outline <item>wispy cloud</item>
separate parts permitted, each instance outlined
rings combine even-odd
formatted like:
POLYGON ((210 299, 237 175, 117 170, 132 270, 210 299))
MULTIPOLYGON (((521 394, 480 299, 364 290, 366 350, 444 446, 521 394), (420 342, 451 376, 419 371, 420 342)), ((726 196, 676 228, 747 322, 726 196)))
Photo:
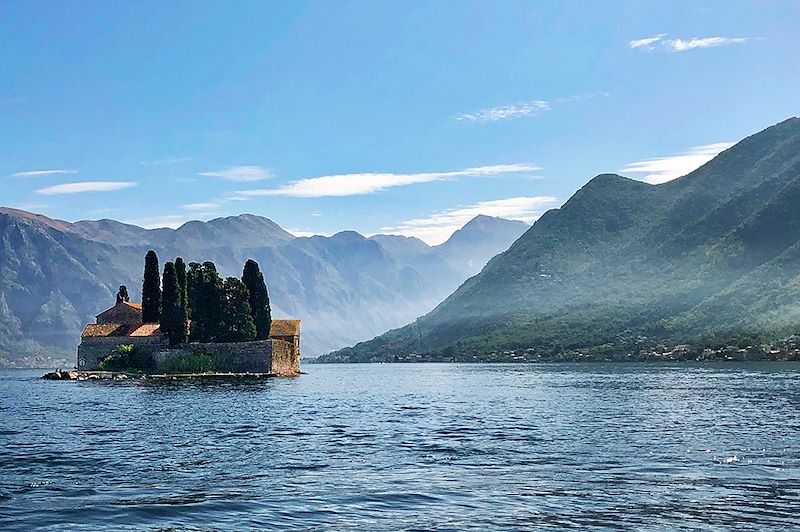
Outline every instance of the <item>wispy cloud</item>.
POLYGON ((717 47, 727 45, 744 43, 752 39, 747 37, 723 37, 719 36, 685 39, 665 39, 667 34, 663 33, 650 37, 628 41, 629 48, 634 49, 654 50, 658 48, 668 51, 677 52, 681 52, 701 48, 717 47))
POLYGON ((9 175, 12 177, 35 177, 52 175, 67 174, 75 174, 79 171, 72 169, 51 169, 49 170, 36 170, 17 172, 9 175))
POLYGON ((560 97, 550 100, 533 100, 483 109, 475 112, 466 113, 455 116, 456 120, 461 121, 485 123, 535 116, 562 105, 585 101, 600 96, 608 96, 608 92, 598 92, 600 93, 577 94, 564 97, 560 97))
POLYGON ((687 174, 708 162, 721 152, 733 146, 734 142, 722 142, 692 147, 680 154, 664 157, 654 158, 628 164, 620 170, 621 173, 638 174, 645 174, 638 179, 651 184, 658 184, 667 182, 687 174))
POLYGON ((705 38, 693 38, 688 40, 678 39, 666 41, 671 50, 679 52, 700 48, 705 48, 722 46, 731 44, 735 44, 747 42, 750 39, 743 37, 737 37, 733 38, 725 37, 709 37, 705 38))
POLYGON ((139 183, 128 181, 93 181, 89 182, 78 182, 61 184, 43 188, 36 191, 39 195, 49 195, 70 194, 90 192, 102 192, 119 190, 137 186, 139 183))
POLYGON ((666 35, 665 33, 662 33, 652 37, 645 38, 629 41, 629 47, 632 49, 644 47, 652 49, 652 45, 662 40, 666 35))
POLYGON ((443 172, 431 172, 408 174, 382 173, 359 173, 323 176, 298 180, 274 189, 261 189, 237 191, 234 195, 242 198, 262 196, 285 196, 311 198, 352 196, 376 193, 390 188, 471 176, 493 176, 503 174, 538 171, 539 167, 528 164, 505 164, 470 168, 464 170, 443 172))
POLYGON ((202 202, 198 203, 194 203, 184 204, 180 207, 187 210, 192 210, 196 211, 199 210, 204 211, 216 209, 220 207, 220 204, 216 203, 206 202, 202 202))
POLYGON ((266 169, 260 166, 234 166, 226 169, 203 172, 198 175, 204 176, 217 177, 225 180, 239 182, 250 182, 263 180, 272 177, 271 173, 266 169))
POLYGON ((458 115, 454 118, 459 121, 482 122, 491 122, 518 118, 537 115, 542 112, 551 110, 551 105, 548 101, 542 100, 533 100, 531 101, 483 109, 472 113, 467 113, 458 115))
POLYGON ((435 213, 427 217, 407 220, 395 226, 385 227, 380 230, 385 233, 417 237, 431 245, 437 245, 447 240, 454 232, 462 227, 476 216, 483 215, 507 218, 531 223, 538 219, 546 210, 555 206, 558 199, 551 196, 524 196, 496 200, 484 201, 468 206, 451 209, 435 213))
POLYGON ((150 161, 141 161, 140 164, 145 165, 151 165, 155 166, 166 165, 170 165, 189 161, 193 159, 189 157, 174 157, 172 158, 168 158, 150 161))

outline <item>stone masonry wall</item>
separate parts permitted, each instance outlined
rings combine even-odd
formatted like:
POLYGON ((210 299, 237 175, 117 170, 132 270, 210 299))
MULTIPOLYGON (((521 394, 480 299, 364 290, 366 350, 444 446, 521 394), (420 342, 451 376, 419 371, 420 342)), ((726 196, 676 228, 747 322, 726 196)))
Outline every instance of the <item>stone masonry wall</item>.
POLYGON ((227 343, 195 343, 185 344, 176 348, 162 349, 154 353, 154 357, 157 364, 161 364, 170 359, 187 355, 209 355, 221 362, 225 369, 232 372, 271 373, 282 375, 294 375, 299 374, 299 354, 294 349, 292 345, 284 341, 271 339, 251 342, 227 343))
POLYGON ((234 372, 248 372, 269 373, 271 369, 272 347, 270 339, 261 341, 232 343, 193 343, 185 344, 175 348, 160 350, 154 354, 155 360, 159 365, 173 358, 189 355, 209 355, 217 359, 222 359, 227 370, 234 372))
POLYGON ((300 372, 300 357, 299 350, 291 343, 280 340, 272 340, 272 367, 271 372, 280 375, 298 375, 300 372))
POLYGON ((100 361, 107 356, 119 345, 128 345, 133 344, 137 349, 150 354, 167 346, 166 340, 160 336, 138 337, 87 337, 82 339, 81 343, 78 347, 77 366, 78 370, 91 370, 96 369, 100 361))
POLYGON ((185 355, 209 355, 220 361, 228 372, 273 373, 279 375, 296 375, 300 373, 300 355, 291 343, 274 339, 250 342, 230 343, 195 343, 185 344, 175 348, 169 348, 166 340, 162 335, 149 337, 92 337, 84 338, 78 348, 78 370, 96 370, 99 362, 113 351, 117 346, 133 344, 139 350, 152 356, 158 365, 170 359, 185 355))

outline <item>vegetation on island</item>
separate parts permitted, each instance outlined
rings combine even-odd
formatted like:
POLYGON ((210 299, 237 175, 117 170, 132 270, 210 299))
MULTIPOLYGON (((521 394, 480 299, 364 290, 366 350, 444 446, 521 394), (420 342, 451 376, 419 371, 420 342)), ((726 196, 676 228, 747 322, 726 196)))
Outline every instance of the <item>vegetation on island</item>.
POLYGON ((258 263, 250 258, 244 265, 242 279, 234 277, 222 278, 217 271, 216 265, 209 261, 202 263, 192 262, 187 266, 180 256, 173 262, 169 261, 164 264, 163 276, 159 278, 157 254, 151 249, 145 257, 142 310, 144 323, 158 323, 172 346, 188 342, 243 342, 268 338, 271 324, 271 311, 268 290, 258 263))
POLYGON ((98 368, 103 371, 112 371, 117 372, 121 371, 130 372, 143 372, 155 369, 155 364, 151 356, 138 349, 132 344, 123 344, 117 346, 110 354, 100 361, 98 368))
POLYGON ((148 323, 159 322, 161 315, 162 300, 161 283, 159 273, 159 262, 155 251, 151 250, 146 253, 145 260, 142 294, 142 306, 143 322, 148 323))
MULTIPOLYGON (((157 323, 172 347, 188 342, 244 342, 268 338, 271 324, 271 312, 268 291, 258 263, 251 259, 245 263, 242 280, 235 277, 221 278, 213 262, 191 263, 187 267, 182 258, 164 263, 163 275, 159 276, 157 254, 151 250, 145 257, 143 293, 148 294, 147 305, 142 304, 143 317, 147 308, 148 323, 157 323)), ((131 344, 122 344, 100 362, 99 369, 106 371, 137 373, 200 373, 212 371, 225 372, 230 371, 230 361, 212 355, 189 353, 168 359, 157 367, 152 357, 131 344)), ((127 301, 127 287, 121 286, 116 302, 127 301)))

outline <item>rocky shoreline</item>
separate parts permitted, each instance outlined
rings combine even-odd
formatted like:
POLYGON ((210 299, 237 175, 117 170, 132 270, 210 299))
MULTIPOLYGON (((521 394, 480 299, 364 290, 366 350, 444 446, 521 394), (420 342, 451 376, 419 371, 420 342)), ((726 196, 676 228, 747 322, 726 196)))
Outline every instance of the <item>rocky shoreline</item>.
POLYGON ((64 371, 59 370, 46 373, 41 378, 47 380, 87 381, 92 380, 120 381, 137 380, 143 381, 152 380, 175 380, 198 379, 257 379, 275 377, 280 376, 275 373, 225 373, 219 372, 172 374, 133 374, 122 372, 98 371, 64 371))

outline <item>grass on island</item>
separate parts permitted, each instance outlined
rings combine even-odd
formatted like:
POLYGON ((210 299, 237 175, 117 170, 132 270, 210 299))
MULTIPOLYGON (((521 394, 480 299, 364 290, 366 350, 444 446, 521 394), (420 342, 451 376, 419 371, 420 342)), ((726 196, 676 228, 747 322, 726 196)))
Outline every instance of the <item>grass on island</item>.
POLYGON ((213 373, 231 373, 233 369, 229 361, 207 354, 183 354, 169 359, 160 364, 156 364, 151 355, 143 352, 131 344, 117 346, 112 352, 99 363, 98 369, 102 371, 118 372, 137 375, 152 374, 190 374, 213 373))

